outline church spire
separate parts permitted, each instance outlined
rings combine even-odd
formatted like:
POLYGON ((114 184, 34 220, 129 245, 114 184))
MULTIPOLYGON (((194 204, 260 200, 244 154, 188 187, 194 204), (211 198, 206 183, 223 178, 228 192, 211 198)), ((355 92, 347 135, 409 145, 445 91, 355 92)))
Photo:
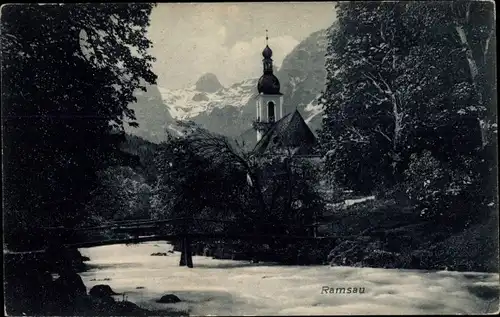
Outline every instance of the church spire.
POLYGON ((280 83, 277 77, 273 73, 273 68, 272 51, 268 44, 269 37, 268 35, 268 31, 266 28, 266 36, 265 34, 266 46, 262 52, 263 60, 263 74, 259 79, 257 84, 258 96, 256 104, 257 119, 254 123, 254 127, 257 131, 257 141, 259 141, 272 125, 283 117, 283 100, 282 95, 280 92, 280 83))
POLYGON ((266 46, 262 52, 263 60, 262 59, 263 65, 263 74, 259 80, 258 85, 258 92, 270 95, 280 95, 280 85, 279 81, 273 73, 273 62, 272 57, 273 53, 271 49, 268 44, 269 37, 268 35, 268 31, 266 28, 266 46))
POLYGON ((262 54, 263 58, 264 56, 263 62, 263 66, 264 74, 271 74, 273 73, 272 56, 273 52, 272 51, 268 45, 268 39, 269 39, 268 35, 268 31, 266 28, 266 46, 263 51, 262 54))

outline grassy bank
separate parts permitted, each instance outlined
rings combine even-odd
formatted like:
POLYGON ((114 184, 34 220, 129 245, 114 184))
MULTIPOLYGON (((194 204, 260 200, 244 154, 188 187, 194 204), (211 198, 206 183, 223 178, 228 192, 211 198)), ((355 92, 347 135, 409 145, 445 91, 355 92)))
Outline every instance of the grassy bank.
POLYGON ((498 213, 483 222, 474 224, 461 230, 454 230, 445 224, 438 224, 427 221, 423 221, 412 207, 389 199, 372 200, 346 207, 339 207, 332 209, 326 217, 329 223, 322 228, 323 234, 350 235, 357 235, 357 238, 340 241, 338 245, 330 251, 329 260, 332 265, 342 265, 368 267, 403 268, 419 269, 467 271, 498 272, 498 213))

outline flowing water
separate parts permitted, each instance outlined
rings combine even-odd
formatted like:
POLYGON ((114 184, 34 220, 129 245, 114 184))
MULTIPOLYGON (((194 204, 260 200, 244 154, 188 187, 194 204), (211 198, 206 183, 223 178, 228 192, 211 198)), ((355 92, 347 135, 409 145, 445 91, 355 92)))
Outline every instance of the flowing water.
POLYGON ((498 311, 498 294, 499 278, 498 274, 468 272, 431 272, 411 270, 318 266, 287 266, 268 264, 254 264, 247 261, 218 260, 200 256, 193 256, 194 268, 179 267, 180 253, 167 253, 173 248, 165 242, 152 242, 133 245, 116 245, 79 249, 83 255, 90 257, 90 270, 80 274, 88 289, 97 284, 108 284, 115 292, 122 293, 116 299, 126 298, 144 308, 155 310, 171 309, 193 315, 321 315, 344 314, 482 314, 498 311), (174 294, 183 301, 175 304, 164 304, 155 302, 164 294, 174 294), (166 252, 168 256, 150 256, 157 252, 166 252))

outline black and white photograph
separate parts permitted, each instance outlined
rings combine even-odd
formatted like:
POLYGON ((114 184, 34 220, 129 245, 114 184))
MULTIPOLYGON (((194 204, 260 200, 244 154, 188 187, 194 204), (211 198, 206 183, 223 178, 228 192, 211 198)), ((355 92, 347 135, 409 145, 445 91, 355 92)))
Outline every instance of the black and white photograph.
POLYGON ((276 316, 299 315, 487 315, 500 313, 496 27, 496 5, 490 0, 429 1, 73 3, 14 3, 1 5, 0 23, 4 312, 5 316, 276 316))

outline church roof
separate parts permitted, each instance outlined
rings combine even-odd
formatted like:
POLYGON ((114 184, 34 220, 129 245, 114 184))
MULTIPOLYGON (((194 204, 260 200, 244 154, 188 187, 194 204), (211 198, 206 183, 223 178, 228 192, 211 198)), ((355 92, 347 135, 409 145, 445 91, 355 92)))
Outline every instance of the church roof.
POLYGON ((281 152, 287 149, 291 149, 294 155, 308 154, 316 142, 316 137, 305 122, 303 118, 297 110, 288 114, 278 121, 265 133, 260 141, 256 145, 253 152, 260 154, 267 154, 281 152))
POLYGON ((248 151, 252 151, 254 149, 257 142, 256 137, 256 132, 254 128, 250 126, 250 128, 243 132, 243 133, 236 137, 236 139, 240 146, 242 146, 244 150, 248 151))

